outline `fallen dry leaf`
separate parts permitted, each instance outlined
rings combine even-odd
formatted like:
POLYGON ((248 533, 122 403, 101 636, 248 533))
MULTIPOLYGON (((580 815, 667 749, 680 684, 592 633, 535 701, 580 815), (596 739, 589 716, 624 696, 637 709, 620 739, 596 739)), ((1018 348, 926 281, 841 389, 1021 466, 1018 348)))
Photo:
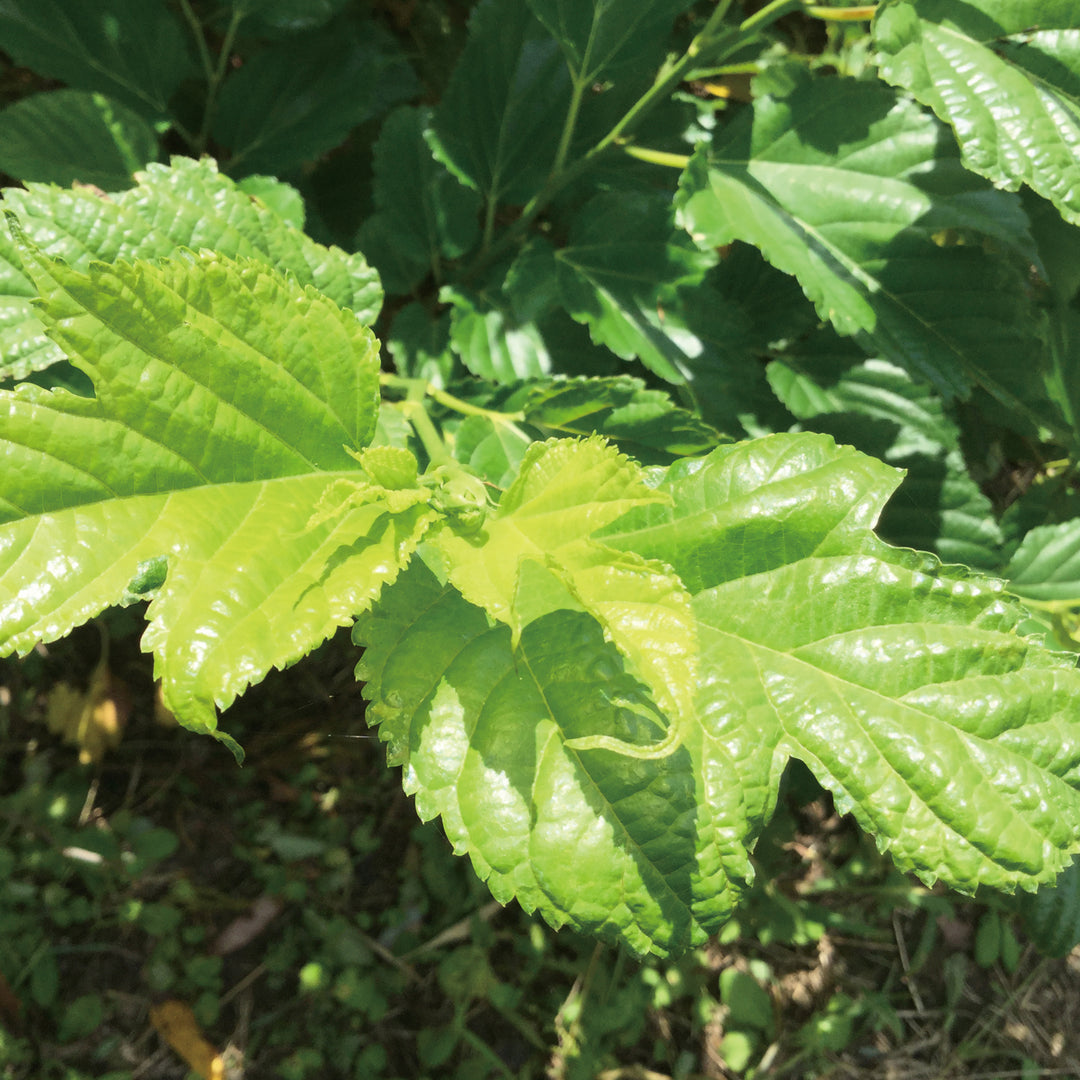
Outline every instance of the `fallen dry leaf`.
POLYGON ((150 1020, 160 1035, 179 1056, 204 1080, 225 1080, 226 1075, 224 1059, 211 1044, 204 1039, 191 1009, 184 1003, 175 999, 169 999, 150 1009, 150 1020))
POLYGON ((106 655, 95 668, 85 693, 66 683, 59 683, 49 693, 47 699, 46 721, 49 729, 80 748, 80 761, 84 763, 99 763, 107 750, 118 746, 131 711, 131 698, 127 686, 110 671, 106 655))

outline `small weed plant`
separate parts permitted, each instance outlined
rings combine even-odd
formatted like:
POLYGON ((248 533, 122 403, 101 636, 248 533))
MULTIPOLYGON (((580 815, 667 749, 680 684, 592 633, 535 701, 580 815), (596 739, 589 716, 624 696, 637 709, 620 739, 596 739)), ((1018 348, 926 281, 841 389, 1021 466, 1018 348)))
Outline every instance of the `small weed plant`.
MULTIPOLYGON (((409 47, 352 3, 4 0, 0 41, 16 62, 53 81, 0 112, 1 165, 25 187, 6 190, 0 250, 0 455, 0 649, 24 655, 117 605, 147 604, 145 635, 168 711, 244 756, 218 714, 247 688, 351 625, 368 714, 422 819, 437 819, 496 899, 646 955, 679 956, 723 928, 754 884, 753 849, 775 813, 784 769, 796 758, 902 869, 963 892, 1036 893, 1020 903, 1050 949, 1071 945, 1076 903, 1059 877, 1080 847, 1080 675, 1076 668, 1080 343, 1080 27, 1075 3, 884 0, 871 11, 774 0, 752 13, 730 0, 491 0, 401 13, 409 47), (298 169, 350 138, 338 161, 298 169)), ((732 984, 748 1040, 769 1038, 768 1017, 732 984)))

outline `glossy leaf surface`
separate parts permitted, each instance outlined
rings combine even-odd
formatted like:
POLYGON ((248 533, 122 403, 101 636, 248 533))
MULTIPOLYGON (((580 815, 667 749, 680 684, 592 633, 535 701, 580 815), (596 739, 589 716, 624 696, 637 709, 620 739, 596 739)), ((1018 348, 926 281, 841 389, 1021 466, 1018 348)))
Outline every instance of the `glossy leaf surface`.
MULTIPOLYGON (((664 953, 718 928, 748 875, 747 851, 772 813, 782 772, 791 756, 802 759, 906 869, 961 889, 1028 887, 1053 878, 1080 844, 1080 733, 1073 718, 1080 682, 1074 660, 1016 634, 1023 612, 995 581, 941 568, 932 557, 882 544, 870 529, 899 476, 888 466, 815 434, 758 439, 648 473, 653 496, 611 521, 602 496, 644 498, 626 467, 591 443, 534 446, 500 505, 470 537, 437 533, 438 559, 415 564, 357 625, 353 637, 368 648, 357 675, 369 681, 370 712, 424 818, 440 816, 457 851, 467 852, 500 901, 514 897, 549 918, 664 953), (680 708, 657 691, 659 680, 583 581, 582 541, 611 567, 613 549, 680 581, 692 598, 685 670, 696 686, 690 713, 678 715, 679 744, 659 759, 589 745, 599 733, 641 751, 656 743, 658 713, 680 708)), ((652 646, 674 660, 675 638, 652 646)))
POLYGON ((25 653, 38 641, 55 639, 107 607, 145 591, 152 599, 144 645, 155 653, 167 706, 193 728, 215 730, 215 712, 270 669, 300 658, 362 608, 397 571, 425 519, 422 505, 395 516, 359 499, 319 518, 316 508, 359 472, 346 448, 362 448, 374 433, 378 394, 377 344, 354 317, 311 288, 304 289, 258 262, 204 254, 161 263, 93 264, 88 276, 24 250, 44 302, 42 313, 51 336, 96 385, 94 399, 27 385, 3 394, 0 553, 0 637, 3 651, 25 653))
POLYGON ((567 739, 601 731, 626 739, 650 740, 653 734, 634 712, 613 703, 641 690, 594 621, 582 613, 558 609, 527 625, 514 649, 509 628, 496 624, 421 566, 410 568, 372 613, 358 621, 353 638, 367 647, 358 671, 371 702, 368 715, 388 744, 389 763, 403 766, 405 790, 415 795, 422 819, 439 816, 457 852, 469 854, 477 871, 502 903, 516 897, 527 910, 538 909, 556 926, 567 924, 624 941, 637 951, 678 952, 699 941, 731 909, 737 882, 751 873, 742 845, 740 793, 721 746, 700 744, 700 732, 693 732, 686 745, 662 760, 632 761, 604 750, 577 752, 566 747, 567 739))
MULTIPOLYGON (((317 244, 220 174, 212 161, 175 158, 170 166, 152 165, 137 177, 136 187, 108 197, 89 189, 66 190, 32 183, 25 192, 10 188, 4 192, 4 206, 14 211, 28 239, 39 242, 46 252, 81 270, 94 261, 168 256, 181 247, 213 249, 223 254, 254 257, 291 274, 302 284, 312 284, 340 306, 352 308, 365 323, 374 320, 383 299, 377 273, 358 255, 348 255, 340 249, 317 244)), ((21 377, 63 358, 59 347, 45 338, 41 322, 28 302, 35 291, 5 230, 0 232, 0 372, 9 377, 21 377)))
POLYGON ((1070 0, 933 0, 882 5, 873 24, 874 40, 881 52, 883 78, 911 92, 957 132, 966 167, 1013 191, 1023 182, 1054 203, 1066 220, 1080 224, 1080 41, 1080 16, 1070 0))

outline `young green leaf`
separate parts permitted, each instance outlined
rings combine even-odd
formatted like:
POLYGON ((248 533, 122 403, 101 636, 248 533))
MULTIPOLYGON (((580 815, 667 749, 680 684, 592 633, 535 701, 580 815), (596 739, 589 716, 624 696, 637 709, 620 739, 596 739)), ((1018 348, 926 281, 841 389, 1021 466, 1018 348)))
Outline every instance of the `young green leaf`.
MULTIPOLYGON (((361 256, 318 244, 238 188, 209 158, 198 161, 177 157, 167 166, 151 164, 130 190, 108 197, 89 189, 66 190, 30 183, 27 191, 6 189, 3 204, 14 211, 26 236, 79 270, 85 270, 91 261, 157 257, 173 254, 181 247, 210 248, 222 254, 254 257, 291 274, 302 284, 312 284, 340 306, 352 308, 365 324, 375 320, 383 298, 377 275, 361 256)), ((63 358, 58 346, 45 340, 41 322, 27 301, 35 292, 5 229, 0 229, 0 330, 3 347, 0 374, 21 378, 63 358)))
POLYGON ((680 740, 684 724, 692 717, 697 647, 687 594, 681 583, 661 564, 591 542, 589 535, 633 508, 662 498, 644 484, 639 468, 594 437, 583 441, 554 440, 529 446, 516 479, 485 523, 480 538, 444 528, 433 539, 446 561, 449 580, 468 600, 511 628, 515 645, 527 624, 564 606, 589 612, 649 688, 658 709, 655 753, 665 753, 680 740))
POLYGON ((94 383, 96 397, 84 398, 25 385, 4 394, 0 488, 0 652, 26 652, 38 641, 56 639, 111 604, 130 598, 128 586, 152 560, 165 556, 167 572, 150 605, 144 647, 155 653, 167 706, 188 726, 214 732, 216 711, 271 668, 298 660, 371 601, 408 556, 432 512, 420 501, 394 516, 383 503, 344 499, 339 513, 315 514, 327 494, 364 480, 348 450, 363 448, 375 430, 378 395, 378 344, 352 314, 254 260, 234 261, 209 253, 159 263, 92 264, 87 276, 25 248, 20 254, 42 293, 42 314, 53 338, 94 383))
POLYGON ((1054 203, 1066 220, 1080 225, 1080 162, 1075 151, 1080 140, 1080 21, 1072 0, 1018 0, 1003 5, 999 0, 924 0, 880 5, 873 23, 874 41, 880 51, 882 77, 908 90, 956 132, 966 167, 1013 191, 1023 182, 1054 203))

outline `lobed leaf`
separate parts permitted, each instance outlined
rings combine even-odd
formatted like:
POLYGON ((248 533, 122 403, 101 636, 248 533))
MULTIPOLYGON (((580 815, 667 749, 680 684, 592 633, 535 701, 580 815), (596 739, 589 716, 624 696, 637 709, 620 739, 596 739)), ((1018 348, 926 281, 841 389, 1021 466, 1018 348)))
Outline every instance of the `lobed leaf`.
POLYGON ((708 734, 724 744, 740 775, 753 836, 771 814, 781 773, 789 757, 799 757, 904 868, 966 892, 982 884, 1007 890, 1053 879, 1080 843, 1080 735, 1072 720, 1080 682, 1073 657, 1048 651, 1015 631, 1025 613, 1007 598, 999 581, 969 577, 961 568, 941 569, 929 556, 884 546, 869 529, 897 478, 886 465, 809 435, 776 436, 714 451, 705 461, 673 465, 658 488, 673 500, 636 510, 595 536, 605 544, 667 560, 692 593, 701 649, 698 715, 708 734))
POLYGON ((860 360, 830 341, 831 334, 816 348, 811 344, 769 365, 768 377, 779 398, 807 425, 905 471, 904 480, 882 514, 878 531, 892 543, 935 552, 942 560, 993 571, 1000 567, 1003 538, 990 502, 971 477, 959 448, 959 431, 945 413, 941 400, 928 386, 915 382, 905 371, 883 360, 860 360))
POLYGON ((567 741, 598 730, 645 742, 653 736, 635 712, 612 703, 637 691, 620 657, 588 615, 556 609, 525 627, 515 648, 508 627, 489 623, 483 612, 416 563, 354 628, 354 640, 366 648, 356 676, 367 681, 368 717, 388 744, 388 762, 404 766, 404 783, 424 820, 439 816, 456 851, 469 854, 476 870, 502 903, 516 897, 526 910, 539 909, 550 922, 622 940, 639 952, 680 952, 699 942, 730 913, 740 883, 752 873, 740 837, 741 797, 722 747, 692 732, 688 744, 662 760, 633 761, 607 751, 574 752, 567 741))
POLYGON ((210 732, 216 728, 215 706, 224 707, 249 683, 303 656, 372 600, 409 554, 433 513, 416 501, 394 516, 379 500, 341 499, 336 493, 364 482, 348 449, 363 447, 374 434, 378 397, 378 344, 356 318, 310 287, 304 289, 257 261, 187 253, 175 260, 91 265, 87 276, 25 248, 20 254, 42 293, 42 314, 51 336, 95 383, 93 399, 27 385, 2 394, 0 446, 0 651, 24 653, 39 641, 57 639, 107 606, 145 592, 152 598, 144 647, 154 652, 167 706, 187 725, 210 732), (316 515, 316 509, 335 497, 341 510, 316 515))
POLYGON ((880 52, 882 78, 910 92, 956 132, 966 167, 1013 191, 1024 182, 1056 205, 1065 219, 1080 225, 1080 22, 1075 5, 1067 0, 1011 0, 924 0, 881 5, 873 22, 873 38, 880 52))

